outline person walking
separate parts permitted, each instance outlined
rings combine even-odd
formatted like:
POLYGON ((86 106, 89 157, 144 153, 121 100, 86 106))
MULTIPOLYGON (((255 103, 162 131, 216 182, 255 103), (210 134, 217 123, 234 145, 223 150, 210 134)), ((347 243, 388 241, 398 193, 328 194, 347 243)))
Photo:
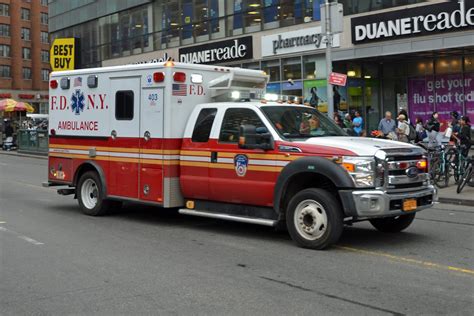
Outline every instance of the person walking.
POLYGON ((378 127, 378 130, 382 132, 386 138, 390 132, 395 132, 396 127, 396 123, 395 120, 392 119, 392 113, 389 111, 387 111, 384 118, 380 120, 378 127))
POLYGON ((361 136, 364 125, 363 127, 363 119, 361 116, 359 111, 355 111, 354 116, 355 114, 355 116, 352 123, 353 123, 353 129, 356 135, 357 136, 361 136))
POLYGON ((439 145, 438 135, 440 130, 441 125, 438 119, 439 115, 438 112, 433 112, 433 113, 427 123, 425 129, 427 130, 429 139, 428 147, 431 147, 439 145))
POLYGON ((398 127, 396 130, 398 138, 399 141, 407 143, 409 142, 408 136, 410 133, 410 129, 409 124, 406 120, 406 118, 404 114, 400 114, 397 118, 398 122, 398 127))
POLYGON ((338 114, 340 113, 335 112, 333 116, 333 119, 337 126, 338 125, 340 128, 344 128, 344 124, 340 115, 338 114))
POLYGON ((467 158, 469 151, 471 147, 471 131, 470 120, 468 116, 462 116, 459 122, 460 124, 460 129, 458 133, 455 133, 456 138, 458 139, 462 147, 462 155, 467 158))
POLYGON ((423 121, 421 117, 417 117, 416 120, 415 130, 416 132, 416 142, 421 142, 427 137, 425 129, 423 125, 423 121))

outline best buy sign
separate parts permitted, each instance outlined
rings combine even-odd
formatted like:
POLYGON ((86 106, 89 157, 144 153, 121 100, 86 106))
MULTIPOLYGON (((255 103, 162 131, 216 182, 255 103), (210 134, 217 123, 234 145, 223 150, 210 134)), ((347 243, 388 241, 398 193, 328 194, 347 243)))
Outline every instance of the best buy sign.
POLYGON ((74 38, 56 38, 53 42, 50 51, 50 64, 53 71, 71 70, 79 68, 78 65, 79 59, 78 55, 79 51, 78 43, 78 39, 74 38))

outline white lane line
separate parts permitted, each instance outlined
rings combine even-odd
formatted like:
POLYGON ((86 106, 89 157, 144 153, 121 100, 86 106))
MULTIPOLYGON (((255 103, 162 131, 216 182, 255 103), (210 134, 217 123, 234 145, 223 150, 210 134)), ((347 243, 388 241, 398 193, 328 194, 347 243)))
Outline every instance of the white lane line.
POLYGON ((27 236, 23 235, 20 234, 12 230, 0 226, 0 231, 6 232, 16 236, 18 238, 35 245, 43 245, 45 244, 41 242, 27 236))

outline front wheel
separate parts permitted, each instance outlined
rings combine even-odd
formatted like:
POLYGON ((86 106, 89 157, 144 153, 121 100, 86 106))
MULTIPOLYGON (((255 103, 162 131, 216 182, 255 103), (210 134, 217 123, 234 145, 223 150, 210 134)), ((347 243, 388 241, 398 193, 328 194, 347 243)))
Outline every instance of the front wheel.
POLYGON ((396 233, 401 231, 409 227, 415 218, 415 213, 411 214, 401 215, 400 216, 384 218, 375 219, 369 220, 370 222, 378 231, 390 233, 396 233))
POLYGON ((457 190, 456 190, 458 194, 462 191, 465 185, 471 182, 472 174, 473 172, 472 165, 469 165, 466 170, 463 176, 460 180, 457 187, 457 190))
POLYGON ((341 236, 343 229, 343 219, 340 204, 332 194, 325 190, 320 189, 310 188, 301 191, 294 196, 289 203, 286 215, 286 219, 288 231, 293 240, 301 247, 315 249, 324 249, 336 242, 341 236))

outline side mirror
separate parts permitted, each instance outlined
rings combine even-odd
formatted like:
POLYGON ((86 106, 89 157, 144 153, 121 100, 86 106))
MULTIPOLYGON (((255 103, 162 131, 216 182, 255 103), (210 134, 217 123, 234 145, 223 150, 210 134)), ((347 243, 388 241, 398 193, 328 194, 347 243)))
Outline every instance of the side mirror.
POLYGON ((272 136, 266 128, 261 128, 257 129, 254 125, 241 125, 239 135, 239 148, 246 149, 257 149, 270 150, 274 149, 274 141, 272 136))

